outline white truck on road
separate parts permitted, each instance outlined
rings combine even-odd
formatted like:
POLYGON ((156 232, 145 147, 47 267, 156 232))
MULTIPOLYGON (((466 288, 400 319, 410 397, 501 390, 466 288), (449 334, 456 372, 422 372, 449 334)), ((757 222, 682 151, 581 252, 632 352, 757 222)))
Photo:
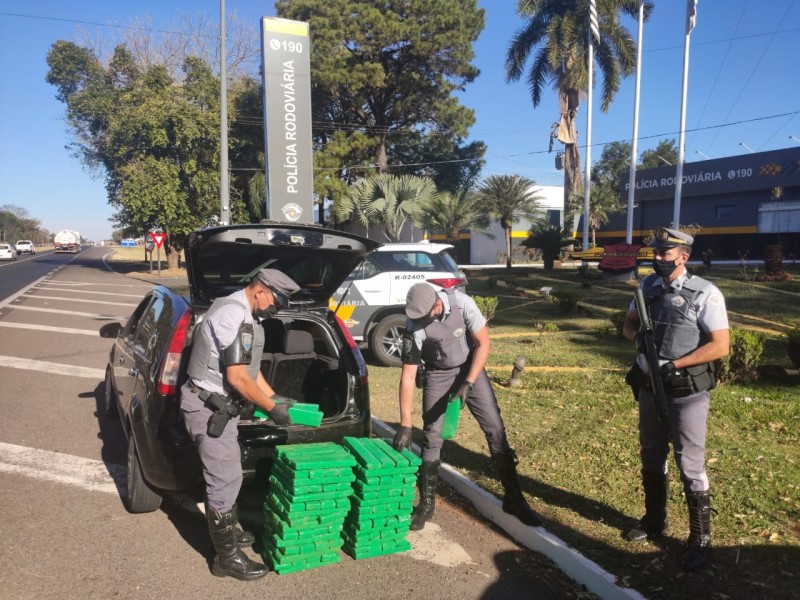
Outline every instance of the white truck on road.
POLYGON ((81 237, 78 231, 64 229, 60 231, 54 236, 55 252, 60 253, 58 252, 78 253, 81 249, 81 237))

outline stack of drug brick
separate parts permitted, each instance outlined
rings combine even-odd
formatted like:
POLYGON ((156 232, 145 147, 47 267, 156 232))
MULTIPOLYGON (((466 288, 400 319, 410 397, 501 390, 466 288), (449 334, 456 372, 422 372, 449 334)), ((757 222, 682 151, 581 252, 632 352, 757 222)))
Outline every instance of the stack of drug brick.
POLYGON ((357 559, 389 554, 408 550, 412 547, 405 538, 408 532, 413 505, 416 476, 421 460, 407 449, 399 453, 381 439, 345 437, 344 445, 356 459, 354 493, 350 499, 351 509, 345 520, 342 535, 344 542, 342 549, 351 556, 357 559))
POLYGON ((355 457, 341 446, 331 442, 303 444, 278 447, 269 480, 270 488, 264 507, 265 522, 262 549, 263 560, 280 574, 298 571, 341 561, 339 550, 342 545, 341 532, 344 520, 350 509, 350 497, 353 492, 355 457))

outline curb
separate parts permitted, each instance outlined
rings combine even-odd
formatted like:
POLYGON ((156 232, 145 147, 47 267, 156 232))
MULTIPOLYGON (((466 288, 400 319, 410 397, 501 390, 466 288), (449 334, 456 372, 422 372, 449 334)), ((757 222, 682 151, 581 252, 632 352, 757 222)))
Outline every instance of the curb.
MULTIPOLYGON (((646 600, 639 592, 631 588, 622 588, 616 584, 617 577, 603 569, 542 527, 532 527, 523 525, 518 519, 503 512, 501 502, 497 497, 480 487, 445 463, 440 465, 440 478, 471 502, 479 512, 524 546, 548 557, 567 575, 604 600, 646 600)), ((376 417, 372 417, 373 430, 383 437, 393 438, 395 430, 376 417)), ((419 455, 419 449, 414 443, 413 450, 419 455)))

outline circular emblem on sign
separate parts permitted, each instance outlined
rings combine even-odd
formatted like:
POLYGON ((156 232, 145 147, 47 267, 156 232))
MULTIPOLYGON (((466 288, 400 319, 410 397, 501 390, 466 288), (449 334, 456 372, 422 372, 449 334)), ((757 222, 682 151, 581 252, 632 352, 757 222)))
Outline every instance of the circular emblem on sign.
POLYGON ((458 328, 453 332, 454 337, 460 337, 464 335, 464 329, 462 328, 458 328))
POLYGON ((241 339, 242 345, 245 351, 250 351, 252 347, 253 339, 253 334, 249 333, 242 333, 241 339))
POLYGON ((682 306, 685 302, 684 298, 680 296, 676 296, 671 299, 671 303, 676 307, 678 307, 682 306))
POLYGON ((301 217, 303 211, 301 207, 295 203, 288 203, 283 206, 281 210, 284 218, 290 221, 294 222, 298 221, 301 217))
POLYGON ((280 41, 276 39, 272 39, 271 41, 270 39, 270 48, 275 51, 279 50, 280 48, 280 41))

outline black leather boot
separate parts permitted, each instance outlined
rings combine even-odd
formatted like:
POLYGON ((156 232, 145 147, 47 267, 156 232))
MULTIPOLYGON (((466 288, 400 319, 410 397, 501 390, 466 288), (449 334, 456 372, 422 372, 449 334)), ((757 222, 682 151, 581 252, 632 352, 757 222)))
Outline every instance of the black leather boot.
POLYGON ((262 577, 268 573, 269 569, 263 564, 257 563, 249 559, 238 546, 237 540, 236 515, 234 509, 226 513, 213 509, 208 509, 207 516, 210 535, 216 552, 211 569, 213 575, 220 577, 229 576, 242 580, 253 580, 262 577))
POLYGON ((669 483, 668 474, 641 470, 641 474, 645 496, 645 516, 625 536, 630 541, 641 541, 659 537, 668 528, 667 505, 669 483))
POLYGON ((694 571, 704 568, 710 560, 711 548, 710 513, 710 491, 702 492, 687 492, 686 496, 689 513, 690 534, 688 540, 688 550, 687 555, 682 565, 685 570, 694 571))
POLYGON ((505 492, 502 505, 503 511, 516 517, 524 524, 530 526, 542 526, 542 520, 530 507, 524 497, 520 488, 518 478, 516 466, 518 461, 515 453, 511 448, 504 452, 491 455, 494 466, 505 492))
MULTIPOLYGON (((236 526, 236 539, 237 545, 241 548, 251 547, 255 541, 254 535, 251 532, 245 531, 238 526, 236 526)), ((237 523, 239 523, 237 505, 234 504, 232 509, 233 517, 237 523)))
POLYGON ((418 485, 420 497, 419 502, 412 515, 410 530, 417 531, 423 529, 427 520, 433 516, 435 508, 435 501, 440 461, 424 461, 421 466, 420 472, 418 476, 418 485))
MULTIPOLYGON (((251 547, 255 541, 253 534, 242 529, 238 524, 235 528, 236 532, 236 542, 239 547, 244 548, 251 547)), ((235 503, 231 511, 233 518, 237 524, 239 523, 237 506, 235 503)), ((205 514, 208 515, 210 509, 206 501, 205 506, 205 514)))

